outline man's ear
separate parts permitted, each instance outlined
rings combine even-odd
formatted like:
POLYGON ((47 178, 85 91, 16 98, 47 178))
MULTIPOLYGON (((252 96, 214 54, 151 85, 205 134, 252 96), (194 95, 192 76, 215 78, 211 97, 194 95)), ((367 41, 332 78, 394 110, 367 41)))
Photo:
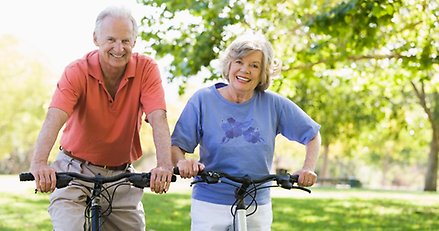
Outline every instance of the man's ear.
POLYGON ((93 41, 96 46, 99 46, 97 39, 97 37, 96 32, 93 32, 93 41))

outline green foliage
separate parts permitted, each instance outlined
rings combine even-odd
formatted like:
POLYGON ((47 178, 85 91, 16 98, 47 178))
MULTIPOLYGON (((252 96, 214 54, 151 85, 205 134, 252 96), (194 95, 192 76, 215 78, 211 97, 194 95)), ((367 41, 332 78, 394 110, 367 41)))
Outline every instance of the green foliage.
MULTIPOLYGON (((420 158, 426 154, 418 152, 428 145, 427 136, 413 137, 418 142, 407 142, 406 138, 401 139, 400 131, 405 131, 407 127, 407 114, 421 110, 416 106, 421 101, 413 91, 412 84, 425 93, 423 96, 425 101, 423 112, 431 111, 430 124, 439 124, 437 96, 439 89, 438 63, 439 59, 439 4, 435 1, 380 0, 314 1, 265 1, 255 0, 222 2, 206 1, 156 1, 151 0, 142 2, 159 8, 161 19, 144 21, 145 26, 143 40, 153 41, 153 47, 160 57, 172 57, 172 63, 169 69, 168 78, 181 84, 181 94, 189 78, 199 77, 200 70, 207 68, 211 73, 202 72, 202 78, 208 80, 217 78, 217 73, 212 63, 232 39, 243 30, 248 29, 264 32, 273 45, 276 53, 283 63, 282 76, 274 81, 271 89, 286 96, 295 102, 322 125, 323 144, 332 145, 342 142, 346 147, 346 155, 355 156, 354 151, 371 143, 365 137, 370 133, 396 144, 392 155, 397 155, 400 150, 412 150, 420 158), (157 28, 167 24, 190 25, 157 28), (187 20, 180 20, 183 11, 187 20), (416 144, 424 144, 420 149, 416 148, 416 144)), ((386 154, 377 150, 378 157, 386 158, 386 154)), ((424 115, 418 113, 416 120, 420 119, 426 121, 424 115)), ((375 161, 371 164, 379 165, 381 161, 375 161)))
POLYGON ((0 80, 2 83, 0 87, 1 94, 0 95, 0 127, 1 131, 0 136, 0 159, 13 154, 18 154, 25 155, 31 148, 36 138, 44 116, 51 93, 48 81, 49 75, 44 67, 36 58, 21 52, 17 41, 10 37, 1 37, 0 40, 0 71, 0 80))
MULTIPOLYGON (((183 77, 183 82, 187 81, 185 77, 197 74, 203 67, 209 67, 210 61, 216 58, 219 50, 224 48, 223 33, 225 27, 238 22, 244 17, 242 10, 242 6, 239 2, 229 3, 226 1, 171 1, 167 0, 159 1, 143 0, 142 3, 147 5, 149 4, 156 8, 158 15, 147 15, 141 20, 146 29, 141 33, 142 39, 146 41, 157 53, 158 57, 164 57, 171 54, 172 60, 167 77, 170 81, 175 81, 175 78, 183 77)), ((213 76, 205 78, 217 78, 217 76, 213 76)))

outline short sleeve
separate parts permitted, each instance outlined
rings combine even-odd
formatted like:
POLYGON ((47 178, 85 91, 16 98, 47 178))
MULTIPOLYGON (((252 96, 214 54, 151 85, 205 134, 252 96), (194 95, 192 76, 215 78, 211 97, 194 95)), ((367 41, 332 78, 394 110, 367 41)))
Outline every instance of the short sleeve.
POLYGON ((166 110, 165 95, 160 75, 157 63, 151 59, 146 61, 143 71, 142 69, 142 80, 141 99, 142 109, 145 114, 149 114, 151 112, 155 110, 160 109, 166 110))
POLYGON ((193 153, 201 138, 202 134, 200 108, 199 94, 195 94, 195 95, 191 97, 182 112, 176 124, 173 132, 171 136, 171 140, 172 144, 179 147, 185 151, 189 153, 193 153))
POLYGON ((72 65, 67 66, 63 73, 61 78, 58 82, 49 107, 61 109, 70 115, 73 112, 74 108, 82 94, 84 83, 82 82, 86 80, 87 74, 86 70, 83 70, 78 64, 72 65))
POLYGON ((293 102, 287 99, 282 99, 281 104, 280 120, 278 130, 285 137, 290 140, 296 141, 300 143, 305 145, 309 142, 316 136, 319 131, 321 126, 316 122, 308 115, 298 106, 293 102))

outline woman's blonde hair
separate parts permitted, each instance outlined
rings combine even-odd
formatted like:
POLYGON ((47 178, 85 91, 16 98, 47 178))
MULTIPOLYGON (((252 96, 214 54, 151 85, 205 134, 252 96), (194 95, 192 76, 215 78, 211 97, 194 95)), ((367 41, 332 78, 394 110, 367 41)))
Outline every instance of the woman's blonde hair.
POLYGON ((258 85, 255 90, 264 91, 270 86, 271 82, 271 77, 279 75, 281 66, 279 61, 274 59, 274 52, 271 44, 262 34, 253 32, 247 32, 240 36, 235 39, 224 52, 220 59, 220 68, 222 76, 229 82, 229 72, 231 63, 235 60, 246 56, 252 52, 256 51, 260 51, 263 56, 262 61, 262 65, 260 77, 260 81, 258 85))

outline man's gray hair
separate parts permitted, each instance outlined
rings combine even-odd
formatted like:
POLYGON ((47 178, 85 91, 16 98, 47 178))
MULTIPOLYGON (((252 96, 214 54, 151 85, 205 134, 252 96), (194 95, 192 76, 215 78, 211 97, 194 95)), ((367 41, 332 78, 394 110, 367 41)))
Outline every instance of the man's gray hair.
POLYGON ((124 7, 112 6, 105 8, 104 10, 100 12, 96 19, 94 33, 99 34, 103 20, 108 16, 124 18, 128 18, 132 23, 133 27, 133 36, 134 40, 135 40, 138 34, 138 28, 137 23, 135 19, 132 15, 130 10, 124 7))

